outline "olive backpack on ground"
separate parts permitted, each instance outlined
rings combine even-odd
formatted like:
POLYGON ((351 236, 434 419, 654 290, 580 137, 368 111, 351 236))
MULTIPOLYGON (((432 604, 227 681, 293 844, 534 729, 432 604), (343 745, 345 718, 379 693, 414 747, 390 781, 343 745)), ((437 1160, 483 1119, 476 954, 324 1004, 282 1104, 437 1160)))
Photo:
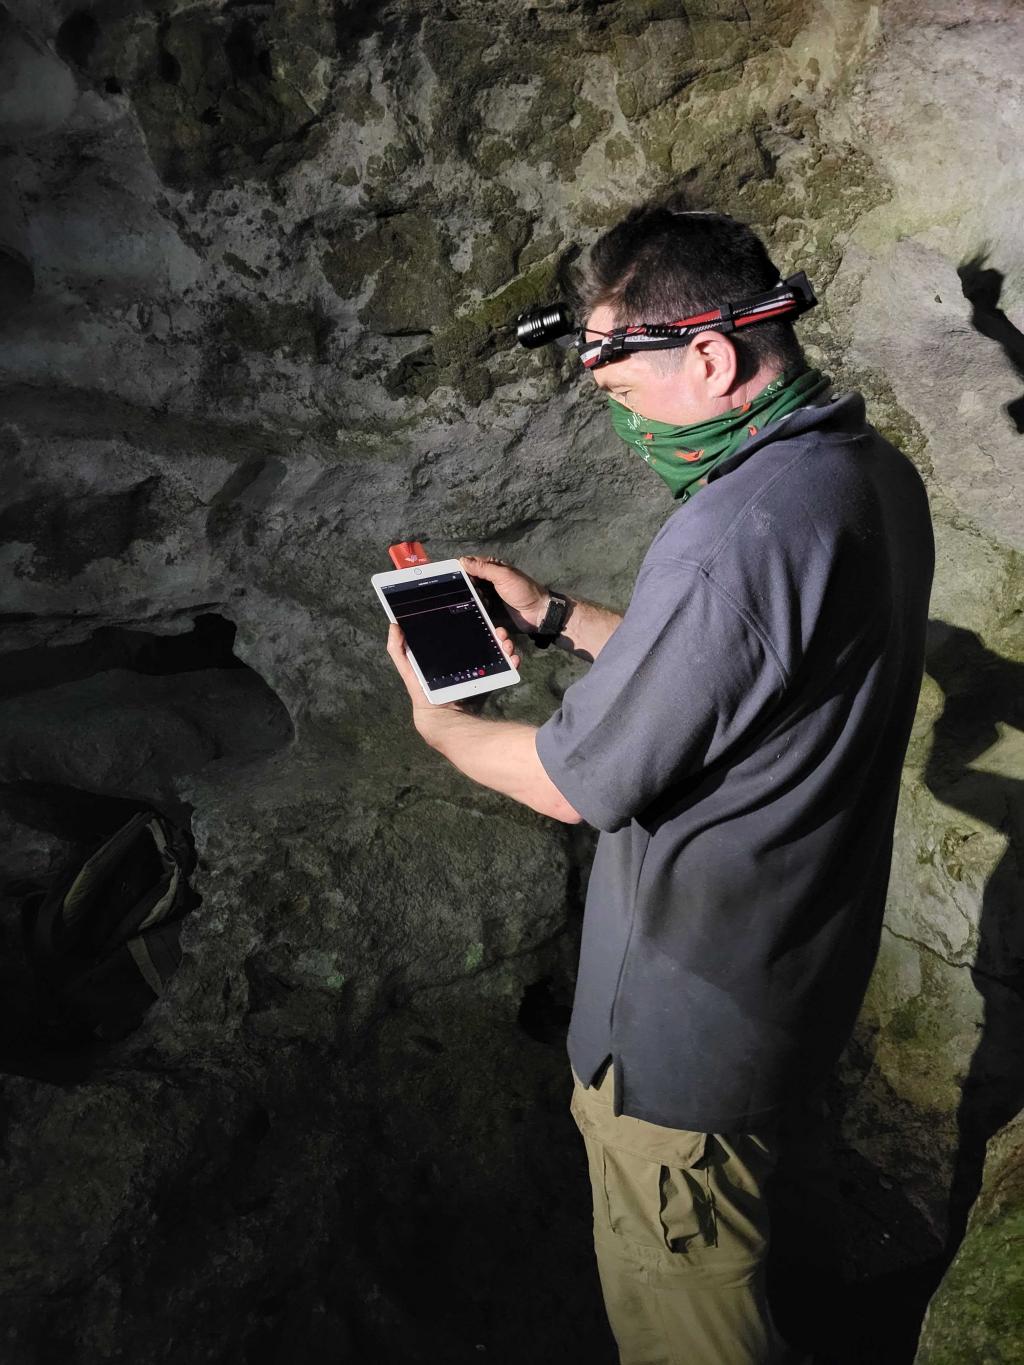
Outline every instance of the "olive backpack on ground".
POLYGON ((182 920, 198 901, 187 880, 195 858, 186 836, 153 810, 139 810, 85 860, 66 868, 38 905, 29 923, 31 960, 49 1003, 66 1021, 105 1039, 116 1039, 133 1030, 163 989, 181 961, 180 932, 182 920))

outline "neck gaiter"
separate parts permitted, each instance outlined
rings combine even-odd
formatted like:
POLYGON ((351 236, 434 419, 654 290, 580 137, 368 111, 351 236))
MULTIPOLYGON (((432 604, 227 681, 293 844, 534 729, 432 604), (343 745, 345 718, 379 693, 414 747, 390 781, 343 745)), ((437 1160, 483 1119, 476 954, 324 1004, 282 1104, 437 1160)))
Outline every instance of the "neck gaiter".
POLYGON ((797 367, 786 371, 769 382, 753 399, 714 418, 698 423, 678 427, 645 418, 609 396, 612 425, 616 432, 627 444, 636 449, 667 485, 675 498, 681 502, 688 500, 703 484, 711 470, 735 452, 770 422, 804 405, 830 387, 831 379, 817 370, 797 367))

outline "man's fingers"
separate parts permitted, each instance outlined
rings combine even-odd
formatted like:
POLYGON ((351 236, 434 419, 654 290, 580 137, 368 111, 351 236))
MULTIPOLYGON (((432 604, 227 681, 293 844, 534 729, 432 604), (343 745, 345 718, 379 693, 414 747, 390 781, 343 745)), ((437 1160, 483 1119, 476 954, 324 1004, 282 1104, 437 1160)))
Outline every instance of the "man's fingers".
POLYGON ((395 623, 390 623, 387 642, 387 651, 400 674, 405 675, 409 668, 405 652, 405 638, 400 626, 395 623))
POLYGON ((513 666, 518 669, 520 661, 520 657, 515 650, 515 644, 504 627, 495 627, 495 633, 501 644, 504 651, 509 658, 513 666))
MULTIPOLYGON (((405 638, 400 626, 395 623, 390 623, 387 642, 387 652, 402 680, 414 704, 421 705, 426 701, 422 688, 408 659, 405 649, 405 638)), ((495 631, 503 650, 508 657, 513 667, 518 670, 521 660, 507 631, 502 627, 497 627, 495 631)))
POLYGON ((484 561, 474 556, 464 556, 459 559, 460 565, 468 575, 475 577, 486 577, 484 570, 486 567, 484 561))
POLYGON ((510 567, 501 561, 491 558, 485 558, 474 556, 463 556, 459 562, 467 573, 474 577, 482 578, 493 582, 501 571, 510 567))
POLYGON ((414 702, 422 698, 422 691, 406 655, 404 633, 396 623, 391 623, 389 627, 387 651, 414 702))

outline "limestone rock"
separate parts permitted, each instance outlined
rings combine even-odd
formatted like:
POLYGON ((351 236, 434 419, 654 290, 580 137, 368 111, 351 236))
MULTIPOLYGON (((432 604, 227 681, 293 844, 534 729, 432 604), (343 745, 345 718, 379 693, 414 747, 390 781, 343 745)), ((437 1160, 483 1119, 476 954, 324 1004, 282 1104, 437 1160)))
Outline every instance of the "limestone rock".
MULTIPOLYGON (((383 647, 384 621, 368 585, 390 542, 417 535, 435 558, 480 549, 521 564, 543 580, 622 607, 643 552, 673 504, 609 431, 603 405, 561 354, 517 349, 512 324, 522 308, 557 297, 567 261, 636 200, 679 185, 763 232, 782 271, 807 268, 823 303, 799 325, 811 361, 866 395, 871 420, 923 470, 934 510, 938 554, 928 666, 904 782, 880 965, 837 1081, 836 1113, 865 1225, 909 1227, 905 1240, 866 1236, 856 1249, 857 1274, 887 1273, 933 1252, 975 1189, 985 1140, 1021 1108, 1021 784, 1021 428, 1020 9, 1010 0, 947 0, 540 2, 194 4, 166 13, 132 0, 78 9, 14 0, 0 14, 0 288, 0 595, 5 713, 0 732, 0 871, 9 892, 0 926, 4 995, 25 1028, 32 1007, 15 892, 86 849, 116 799, 164 802, 191 823, 200 858, 182 968, 137 1033, 113 1047, 39 1055, 2 1081, 11 1128, 5 1359, 130 1357, 143 1363, 202 1358, 215 1338, 230 1362, 416 1360, 603 1358, 586 1242, 586 1194, 564 1102, 562 1039, 591 836, 559 829, 452 774, 418 742, 383 647)), ((542 722, 582 665, 528 653, 522 686, 490 703, 496 713, 542 722)))
POLYGON ((972 1210, 965 1239, 929 1307, 914 1365, 1006 1365, 1024 1360, 1024 1337, 1020 1328, 1024 1317, 1024 1115, 1000 1130, 989 1144, 981 1190, 972 1210))

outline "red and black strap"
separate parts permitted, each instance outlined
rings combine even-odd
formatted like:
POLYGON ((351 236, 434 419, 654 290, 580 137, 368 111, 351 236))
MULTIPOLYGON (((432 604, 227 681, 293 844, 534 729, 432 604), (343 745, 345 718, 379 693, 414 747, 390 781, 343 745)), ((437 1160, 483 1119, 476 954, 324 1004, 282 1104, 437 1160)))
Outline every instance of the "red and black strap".
POLYGON ((726 333, 776 317, 798 316, 818 304, 813 288, 805 273, 801 271, 780 282, 771 291, 730 304, 722 304, 703 313, 665 324, 642 323, 616 329, 609 333, 600 333, 600 341, 588 340, 586 331, 581 331, 577 339, 580 360, 586 368, 593 369, 621 358, 627 353, 674 348, 687 345, 699 332, 714 329, 726 333))

